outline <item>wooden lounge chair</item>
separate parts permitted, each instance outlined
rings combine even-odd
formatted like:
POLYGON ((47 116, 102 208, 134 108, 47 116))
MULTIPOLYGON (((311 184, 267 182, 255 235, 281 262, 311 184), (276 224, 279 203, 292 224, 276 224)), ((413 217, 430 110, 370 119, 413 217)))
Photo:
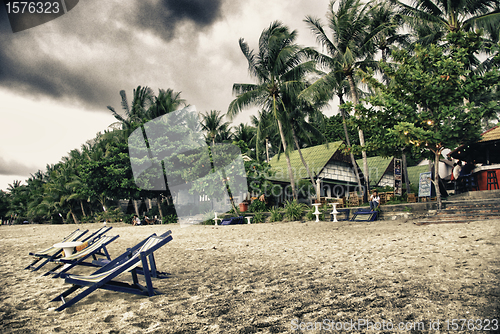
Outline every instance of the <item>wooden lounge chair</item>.
MULTIPOLYGON (((34 256, 35 260, 29 265, 24 269, 31 269, 33 272, 39 269, 49 262, 54 260, 54 259, 62 257, 62 249, 57 247, 52 246, 44 250, 36 252, 30 252, 29 255, 34 256), (37 265, 38 261, 42 261, 43 262, 37 265)), ((93 241, 99 238, 113 227, 105 226, 100 228, 91 234, 81 241, 86 242, 93 241)), ((76 241, 81 237, 88 232, 88 230, 82 231, 78 229, 65 238, 64 238, 62 242, 76 241)))
POLYGON ((228 225, 243 224, 245 223, 244 218, 243 216, 238 216, 240 217, 236 217, 226 218, 222 220, 220 225, 228 225))
POLYGON ((57 265, 43 275, 45 276, 50 274, 54 274, 53 278, 59 277, 63 273, 67 272, 72 268, 78 265, 98 267, 99 265, 93 262, 86 262, 84 261, 90 258, 96 261, 98 260, 97 255, 104 256, 106 259, 111 260, 110 256, 106 248, 107 245, 117 239, 120 236, 103 236, 88 243, 86 247, 69 256, 54 259, 53 262, 57 265), (63 267, 61 271, 57 272, 57 270, 62 267, 63 267))
MULTIPOLYGON (((51 246, 49 248, 35 252, 31 252, 28 254, 35 257, 32 263, 23 269, 30 269, 34 272, 42 267, 48 262, 52 260, 61 255, 63 249, 51 246), (40 260, 43 262, 39 264, 40 260)), ((82 231, 77 229, 63 239, 62 242, 76 241, 86 233, 89 231, 87 230, 82 231)))
POLYGON ((360 208, 355 212, 350 220, 353 221, 374 221, 377 219, 378 215, 378 211, 371 211, 371 209, 367 208, 360 208))
POLYGON ((148 260, 155 251, 173 239, 170 235, 166 237, 158 236, 152 236, 148 238, 136 252, 129 250, 92 274, 87 276, 71 275, 65 273, 61 275, 65 280, 66 283, 72 284, 72 286, 62 293, 54 298, 51 302, 62 301, 62 305, 56 308, 56 311, 60 311, 74 304, 94 291, 98 289, 103 289, 140 295, 151 296, 161 293, 154 289, 152 284, 148 260), (113 280, 119 275, 129 271, 132 276, 133 283, 129 283, 113 280), (137 267, 142 264, 145 286, 139 283, 137 267), (64 300, 71 294, 84 287, 86 288, 70 300, 64 300))
MULTIPOLYGON (((151 277, 159 279, 167 278, 169 273, 157 271, 156 262, 153 254, 149 254, 149 273, 151 277)), ((128 248, 127 251, 134 253, 138 252, 145 242, 151 237, 156 236, 156 232, 140 242, 132 248, 128 248)), ((111 262, 109 259, 98 259, 91 262, 96 266, 102 267, 105 266, 111 262)), ((165 238, 172 234, 170 229, 159 237, 165 238)), ((143 267, 137 267, 136 270, 138 274, 144 275, 143 267)))

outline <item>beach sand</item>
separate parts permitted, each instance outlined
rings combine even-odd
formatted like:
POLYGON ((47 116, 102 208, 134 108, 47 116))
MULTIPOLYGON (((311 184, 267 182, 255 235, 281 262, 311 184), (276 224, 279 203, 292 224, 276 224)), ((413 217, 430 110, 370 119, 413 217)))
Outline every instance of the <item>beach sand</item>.
MULTIPOLYGON (((62 312, 53 311, 60 303, 48 302, 68 287, 64 280, 40 276, 49 265, 36 272, 22 269, 32 261, 28 252, 42 249, 60 241, 78 226, 74 225, 32 225, 0 226, 0 333, 285 333, 289 332, 328 333, 337 326, 353 333, 368 332, 362 321, 372 322, 376 333, 389 333, 391 323, 395 333, 398 326, 425 326, 415 333, 470 333, 466 326, 489 326, 489 333, 497 332, 494 319, 500 319, 500 219, 462 224, 447 224, 416 226, 410 221, 342 222, 288 222, 230 226, 194 226, 182 228, 178 225, 132 226, 124 224, 109 224, 114 227, 108 234, 121 236, 108 247, 111 256, 116 257, 152 233, 160 234, 170 229, 174 239, 155 253, 158 268, 171 274, 167 279, 153 279, 153 285, 164 294, 149 298, 111 291, 98 290, 62 312), (451 323, 453 319, 475 319, 461 329, 463 321, 451 323), (460 328, 456 331, 450 330, 454 323, 460 328)), ((102 224, 82 224, 77 227, 95 231, 102 224)), ((79 268, 72 273, 90 273, 91 268, 79 268)), ((130 274, 122 274, 118 279, 130 281, 130 274)))

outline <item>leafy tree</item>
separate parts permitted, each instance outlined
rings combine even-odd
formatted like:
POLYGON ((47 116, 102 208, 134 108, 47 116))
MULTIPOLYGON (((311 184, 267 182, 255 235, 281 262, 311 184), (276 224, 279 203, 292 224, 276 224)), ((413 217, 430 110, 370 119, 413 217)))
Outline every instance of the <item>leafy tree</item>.
MULTIPOLYGON (((480 38, 476 33, 449 33, 447 39, 453 41, 451 48, 447 52, 442 47, 434 45, 424 47, 417 45, 415 49, 415 55, 411 55, 408 50, 399 50, 393 53, 393 58, 399 65, 397 69, 392 69, 385 65, 384 69, 391 80, 391 84, 387 87, 379 82, 372 76, 365 78, 378 90, 378 94, 366 100, 372 105, 371 109, 358 106, 358 112, 363 116, 357 120, 361 128, 374 127, 380 129, 380 135, 371 140, 381 147, 403 147, 407 145, 431 155, 435 162, 435 175, 438 176, 439 157, 444 148, 451 148, 477 140, 481 131, 480 124, 483 117, 495 112, 497 103, 492 101, 485 103, 464 103, 464 99, 468 102, 476 94, 498 88, 500 76, 498 68, 479 75, 467 67, 469 56, 480 49, 480 38), (465 49, 456 45, 469 45, 465 49)), ((442 206, 437 177, 434 181, 439 208, 442 206)), ((495 61, 500 61, 500 56, 495 61)))
POLYGON ((7 193, 1 190, 0 191, 0 217, 2 220, 6 217, 9 210, 9 202, 10 204, 9 198, 7 193))

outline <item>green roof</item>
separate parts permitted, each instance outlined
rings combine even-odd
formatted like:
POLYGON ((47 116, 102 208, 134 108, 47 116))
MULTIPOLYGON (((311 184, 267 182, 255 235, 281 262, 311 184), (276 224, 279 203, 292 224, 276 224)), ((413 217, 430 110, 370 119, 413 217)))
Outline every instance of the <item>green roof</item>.
MULTIPOLYGON (((343 142, 342 141, 332 142, 332 143, 305 148, 301 150, 302 155, 314 177, 318 175, 324 167, 330 160, 337 151, 343 142)), ((269 178, 272 180, 285 181, 289 181, 288 168, 285 155, 281 154, 278 160, 278 155, 275 155, 270 161, 271 171, 277 173, 269 178)), ((297 150, 290 152, 289 156, 292 169, 297 176, 296 179, 303 178, 308 179, 308 175, 297 150)))
MULTIPOLYGON (((390 164, 394 158, 390 157, 385 158, 380 156, 371 157, 367 158, 369 174, 370 186, 374 186, 377 185, 387 170, 390 164)), ((357 159, 356 161, 358 165, 363 172, 363 159, 357 159)))
POLYGON ((424 165, 420 166, 407 167, 408 174, 408 178, 411 184, 412 184, 418 187, 419 183, 420 172, 421 173, 428 172, 429 170, 429 166, 427 165, 424 165))

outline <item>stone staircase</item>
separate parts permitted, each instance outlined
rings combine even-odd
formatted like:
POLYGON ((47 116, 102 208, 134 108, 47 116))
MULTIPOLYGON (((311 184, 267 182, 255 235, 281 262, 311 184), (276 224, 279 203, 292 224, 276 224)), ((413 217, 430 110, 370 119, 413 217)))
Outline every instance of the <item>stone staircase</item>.
POLYGON ((425 218, 419 219, 415 224, 420 225, 443 223, 464 223, 481 220, 500 219, 500 190, 493 190, 489 191, 474 191, 452 196, 447 200, 442 202, 442 209, 440 213, 435 210, 430 210, 425 218))

